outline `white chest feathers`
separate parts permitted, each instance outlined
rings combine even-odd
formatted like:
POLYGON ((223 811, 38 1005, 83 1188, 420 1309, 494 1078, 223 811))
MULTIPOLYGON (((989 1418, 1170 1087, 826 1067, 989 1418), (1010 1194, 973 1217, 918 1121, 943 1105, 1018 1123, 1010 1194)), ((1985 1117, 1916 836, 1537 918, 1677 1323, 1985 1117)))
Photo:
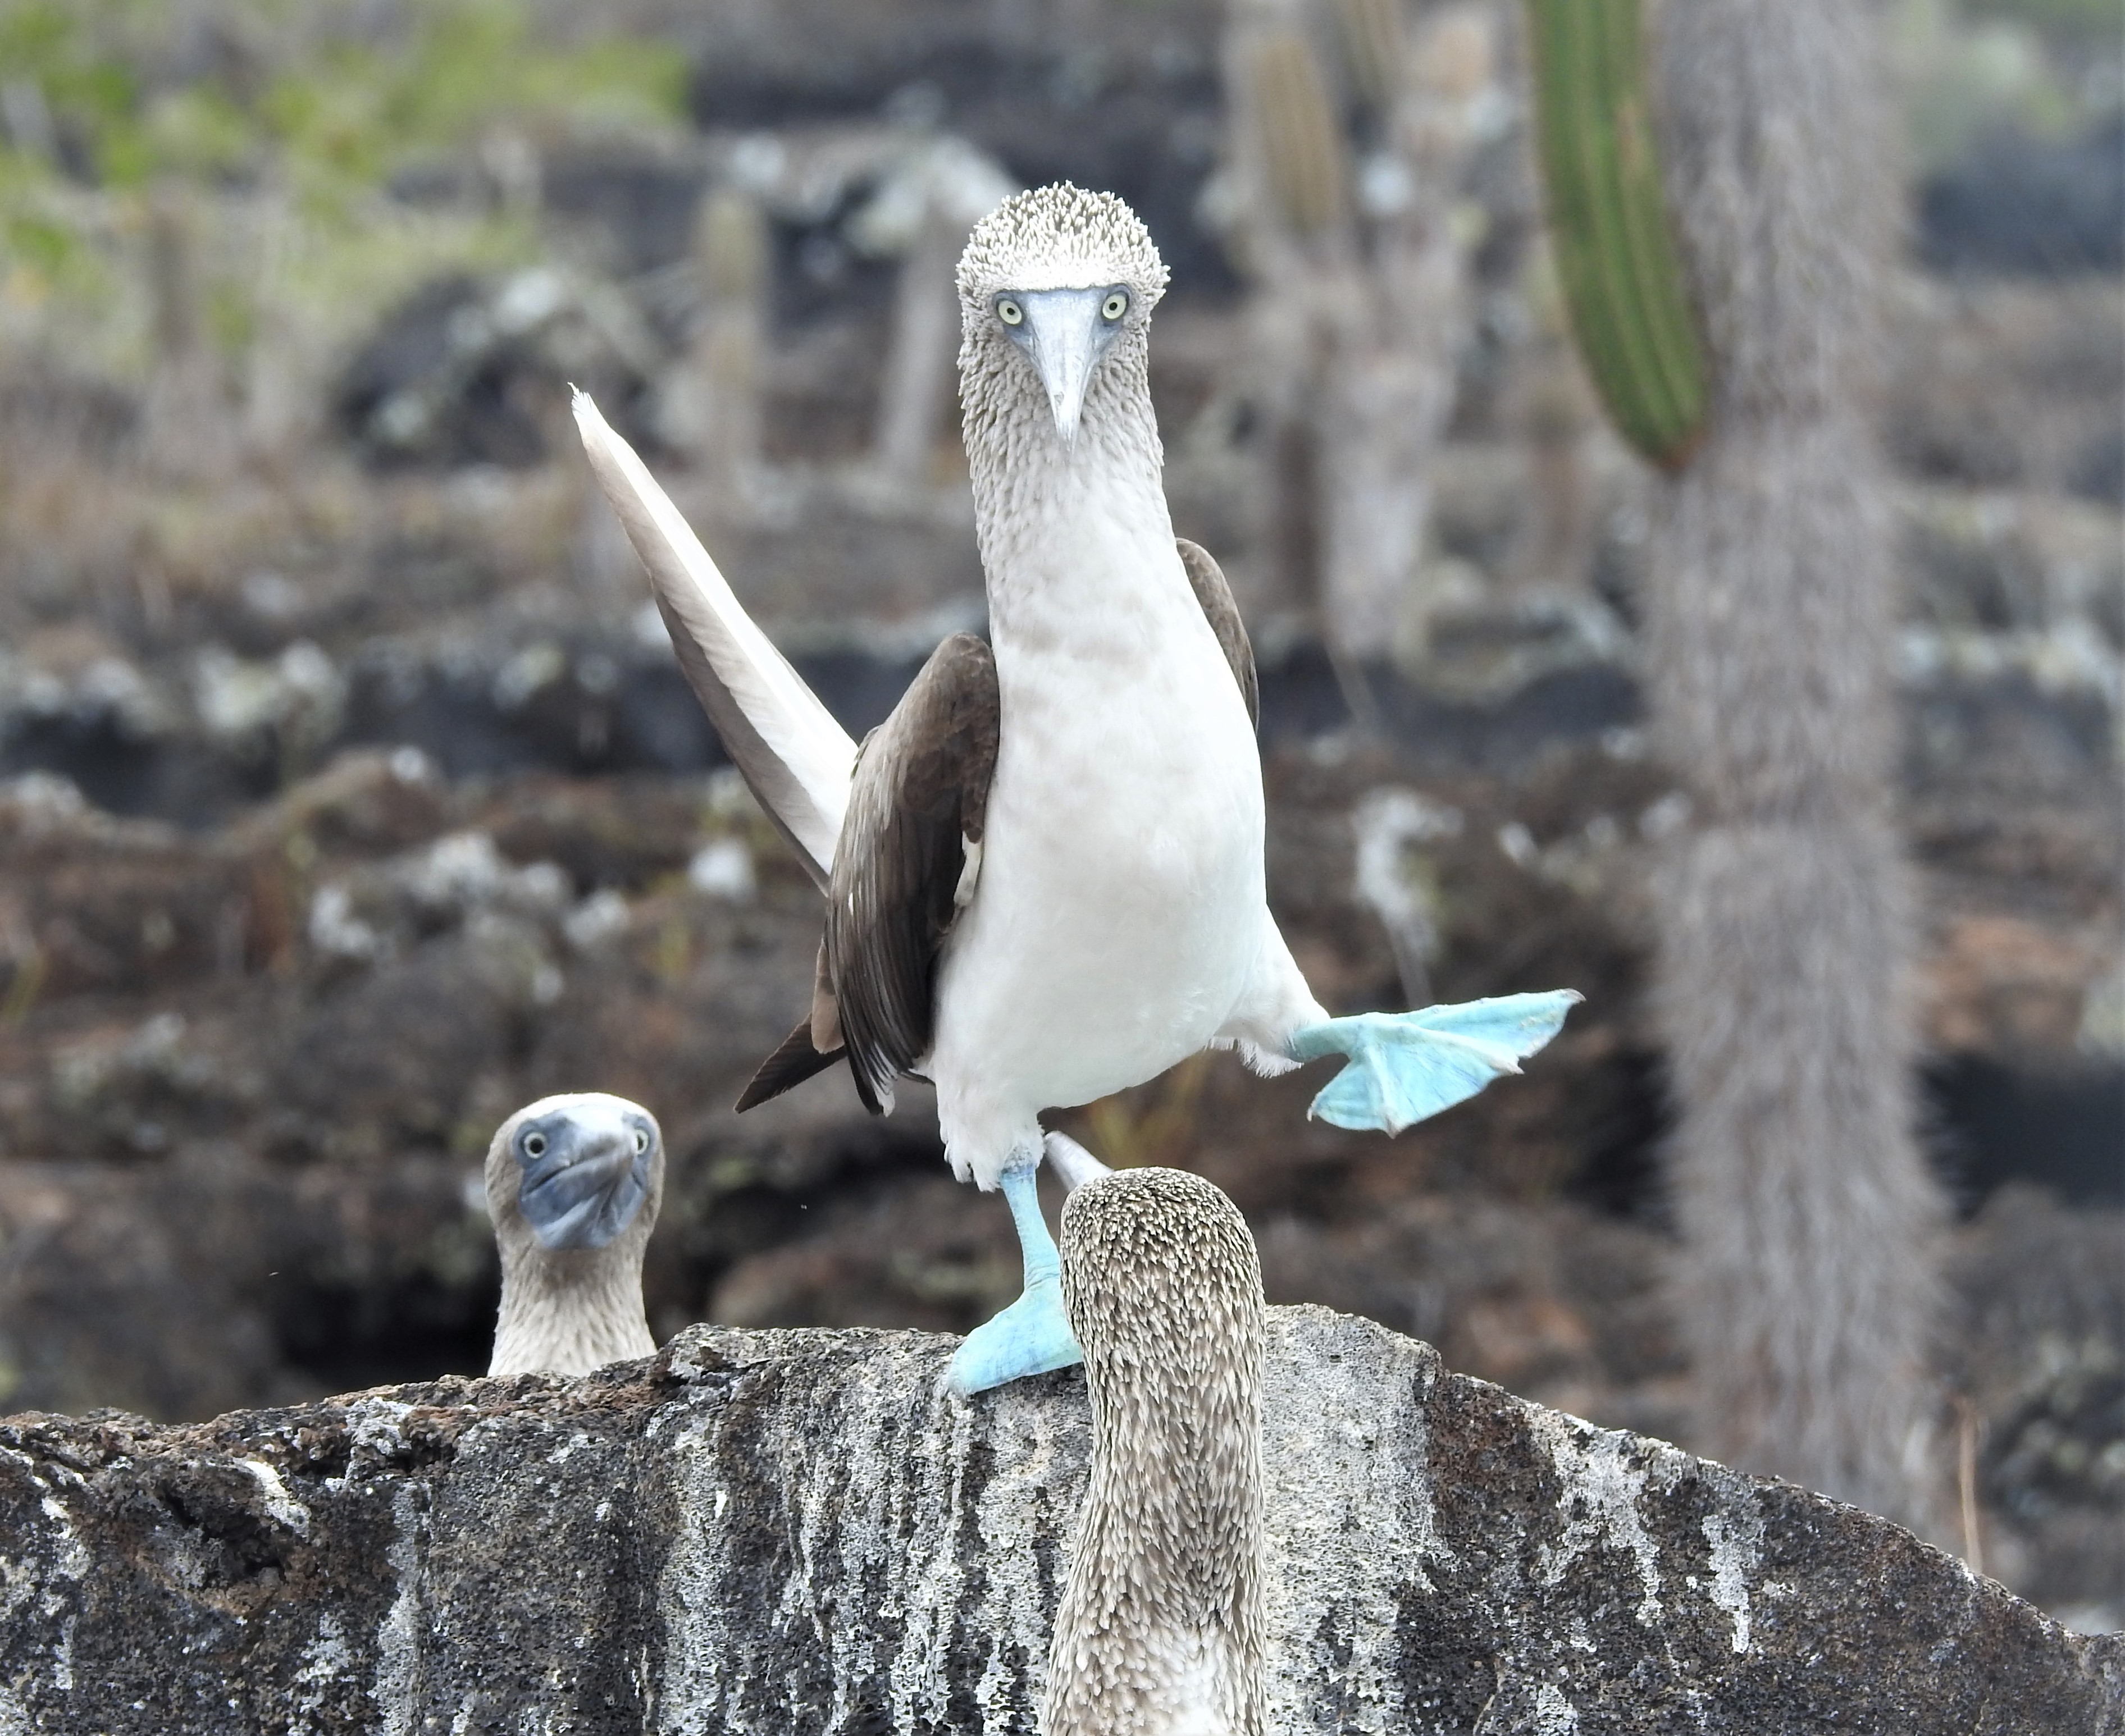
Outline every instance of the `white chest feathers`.
POLYGON ((1171 539, 1092 539, 1064 579, 1027 586, 995 622, 1002 722, 978 891, 949 947, 940 978, 934 1077, 963 1066, 1012 1080, 1034 1108, 1082 1103, 1147 1079, 1204 1047, 1225 1021, 1250 977, 1262 926, 1264 817, 1259 755, 1238 684, 1181 571, 1171 539))

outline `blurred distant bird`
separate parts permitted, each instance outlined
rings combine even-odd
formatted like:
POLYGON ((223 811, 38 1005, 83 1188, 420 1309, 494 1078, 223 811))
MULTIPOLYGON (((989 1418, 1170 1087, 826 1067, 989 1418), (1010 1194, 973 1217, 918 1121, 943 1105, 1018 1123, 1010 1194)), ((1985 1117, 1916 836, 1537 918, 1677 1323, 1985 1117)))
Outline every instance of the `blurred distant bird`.
MULTIPOLYGON (((883 1113, 902 1073, 934 1080, 947 1155, 959 1177, 1005 1190, 1030 1256, 1043 1108, 1084 1103, 1148 1079, 1206 1047, 1229 1047, 1271 1074, 1332 1052, 1351 1058, 1312 1106, 1336 1125, 1394 1131, 1472 1094, 1553 1036, 1576 995, 1569 991, 1331 1020, 1309 990, 1267 908, 1253 656, 1223 573, 1203 549, 1175 539, 1161 486, 1162 454, 1147 383, 1147 328, 1167 274, 1143 225, 1119 199, 1062 184, 1013 196, 975 228, 959 263, 961 398, 994 648, 967 634, 946 639, 861 753, 751 620, 641 462, 579 393, 575 409, 593 468, 646 564, 683 666, 742 773, 827 896, 827 929, 810 1014, 758 1072, 739 1107, 768 1099, 846 1056, 865 1104, 883 1113)), ((952 1376, 968 1392, 1079 1360, 1049 1262, 1029 1259, 1026 1294, 963 1344, 952 1376)))
POLYGON ((1083 1348, 1093 1429, 1091 1474, 1053 1635, 1042 1730, 1048 1736, 1111 1736, 1199 1731, 1203 1736, 1265 1736, 1267 1724, 1262 1439, 1264 1308, 1258 1255, 1246 1223, 1230 1200, 1208 1180, 1173 1169, 1142 1168, 1108 1174, 1076 1188, 1062 1214, 1061 1287, 1067 1319, 1083 1348))
POLYGON ((640 1287, 643 1252, 658 1212, 664 1178, 664 1152, 658 1124, 646 1109, 619 1097, 594 1093, 546 1097, 516 1113, 497 1131, 486 1158, 485 1183, 502 1266, 502 1291, 490 1375, 545 1371, 577 1376, 613 1362, 648 1356, 656 1348, 647 1324, 640 1287))

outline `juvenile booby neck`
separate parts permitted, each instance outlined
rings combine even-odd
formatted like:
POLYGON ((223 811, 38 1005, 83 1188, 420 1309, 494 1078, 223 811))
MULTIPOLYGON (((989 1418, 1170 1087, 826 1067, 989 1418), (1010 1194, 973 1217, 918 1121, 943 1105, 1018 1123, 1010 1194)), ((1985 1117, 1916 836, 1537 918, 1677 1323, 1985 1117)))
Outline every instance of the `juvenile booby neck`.
POLYGON ((1053 1635, 1042 1731, 1051 1736, 1265 1736, 1266 1714, 1261 1410, 1263 1300, 1256 1248, 1238 1211, 1213 1184, 1183 1171, 1144 1167, 1089 1181, 1070 1195, 1061 1220, 1062 1291, 1067 1317, 1083 1351, 1093 1435, 1091 1477, 1053 1635))
POLYGON ((975 228, 959 265, 962 402, 993 647, 965 634, 946 640, 860 754, 750 619, 641 463, 579 394, 576 411, 594 469, 647 565, 683 666, 747 779, 828 896, 826 930, 810 1013, 761 1068, 739 1106, 761 1102, 846 1056, 866 1105, 883 1113, 900 1074, 934 1080, 948 1159, 960 1178, 1006 1191, 1028 1254, 1027 1294, 964 1345, 954 1379, 968 1391, 1078 1360, 1047 1260, 1034 1258, 1043 1110, 1084 1103, 1145 1080, 1206 1047, 1235 1047, 1265 1073, 1334 1051, 1352 1059, 1316 1099, 1313 1112, 1341 1125, 1394 1130, 1469 1095, 1548 1040, 1575 995, 1524 995, 1413 1014, 1331 1020, 1309 990, 1266 906, 1253 657, 1227 586, 1208 553, 1175 539, 1161 487, 1162 455, 1147 384, 1147 331, 1166 273, 1145 228, 1118 198, 1062 185, 1014 196, 975 228))
POLYGON ((485 1184, 502 1262, 502 1291, 490 1375, 542 1371, 577 1376, 616 1361, 649 1356, 656 1347, 646 1322, 640 1283, 643 1253, 661 1203, 665 1157, 658 1123, 640 1106, 605 1093, 549 1096, 517 1111, 497 1131, 486 1157, 485 1184))

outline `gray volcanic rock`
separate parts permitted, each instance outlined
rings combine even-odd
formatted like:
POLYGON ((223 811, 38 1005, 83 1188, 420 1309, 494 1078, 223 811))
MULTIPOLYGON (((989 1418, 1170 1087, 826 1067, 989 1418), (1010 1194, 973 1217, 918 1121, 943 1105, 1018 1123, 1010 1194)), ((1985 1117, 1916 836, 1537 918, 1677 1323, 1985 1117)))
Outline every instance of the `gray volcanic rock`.
MULTIPOLYGON (((235 1731, 1030 1732, 1090 1442, 1081 1380, 1074 1370, 961 1403, 938 1386, 953 1341, 916 1334, 689 1329, 656 1357, 582 1380, 451 1381, 172 1428, 117 1415, 16 1418, 0 1428, 0 1730, 173 1736, 235 1731)), ((1889 1523, 1788 1485, 1752 1480, 1650 1440, 1595 1428, 1444 1371, 1429 1347, 1315 1308, 1273 1310, 1266 1413, 1277 1728, 1287 1731, 2047 1733, 2125 1731, 2125 1638, 2077 1636, 1889 1523)))

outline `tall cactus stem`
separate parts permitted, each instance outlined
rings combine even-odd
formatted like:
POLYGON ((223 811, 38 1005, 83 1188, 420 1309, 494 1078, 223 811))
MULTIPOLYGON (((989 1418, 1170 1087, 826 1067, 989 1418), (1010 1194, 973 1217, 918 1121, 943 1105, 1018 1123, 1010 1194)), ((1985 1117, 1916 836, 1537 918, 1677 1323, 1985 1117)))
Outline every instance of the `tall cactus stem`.
POLYGON ((1648 460, 1671 472, 1686 466, 1703 430, 1707 400, 1705 352, 1666 211, 1647 106, 1642 0, 1529 0, 1539 148, 1557 270, 1575 336, 1605 409, 1623 436, 1648 460))

